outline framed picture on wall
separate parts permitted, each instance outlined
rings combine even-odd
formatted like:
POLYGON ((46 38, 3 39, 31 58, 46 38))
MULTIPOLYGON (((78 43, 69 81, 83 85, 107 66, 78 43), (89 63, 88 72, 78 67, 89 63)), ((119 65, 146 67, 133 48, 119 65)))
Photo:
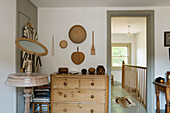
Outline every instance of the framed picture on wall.
POLYGON ((164 46, 170 46, 170 31, 166 32, 168 31, 164 32, 164 46))

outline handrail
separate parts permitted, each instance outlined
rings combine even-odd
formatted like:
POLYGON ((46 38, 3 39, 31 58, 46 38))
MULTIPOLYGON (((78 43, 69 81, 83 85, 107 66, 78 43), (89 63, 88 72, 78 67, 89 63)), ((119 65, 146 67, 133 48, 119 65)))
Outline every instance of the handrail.
POLYGON ((132 67, 137 68, 143 69, 147 69, 147 67, 139 66, 127 64, 124 63, 124 60, 122 63, 122 88, 125 88, 125 67, 124 66, 132 67))
POLYGON ((147 67, 139 66, 127 64, 123 64, 124 66, 135 67, 136 68, 147 69, 147 67))

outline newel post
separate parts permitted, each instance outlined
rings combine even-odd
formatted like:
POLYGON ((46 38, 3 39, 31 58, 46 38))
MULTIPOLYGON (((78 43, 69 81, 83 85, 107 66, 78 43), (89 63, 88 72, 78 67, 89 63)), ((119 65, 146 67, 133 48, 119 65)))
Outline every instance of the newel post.
POLYGON ((124 64, 125 64, 123 60, 122 65, 122 88, 125 88, 125 69, 124 64))

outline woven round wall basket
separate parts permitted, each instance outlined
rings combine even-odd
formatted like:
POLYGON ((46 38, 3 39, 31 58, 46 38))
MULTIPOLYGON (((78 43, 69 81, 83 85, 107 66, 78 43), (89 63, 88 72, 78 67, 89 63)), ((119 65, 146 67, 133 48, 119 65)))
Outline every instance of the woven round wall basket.
POLYGON ((80 25, 76 25, 72 27, 69 31, 69 36, 70 40, 74 43, 82 43, 86 38, 86 30, 80 25))
POLYGON ((66 48, 68 44, 67 45, 67 41, 63 40, 59 42, 61 43, 59 44, 62 49, 66 48))

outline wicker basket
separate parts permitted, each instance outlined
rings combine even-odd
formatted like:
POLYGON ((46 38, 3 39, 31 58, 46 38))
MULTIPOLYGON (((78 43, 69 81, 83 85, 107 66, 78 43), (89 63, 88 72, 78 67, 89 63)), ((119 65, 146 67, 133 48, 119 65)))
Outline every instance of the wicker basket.
POLYGON ((82 43, 86 38, 86 34, 87 36, 86 31, 81 25, 76 25, 72 27, 69 32, 69 36, 70 40, 74 43, 82 43))

